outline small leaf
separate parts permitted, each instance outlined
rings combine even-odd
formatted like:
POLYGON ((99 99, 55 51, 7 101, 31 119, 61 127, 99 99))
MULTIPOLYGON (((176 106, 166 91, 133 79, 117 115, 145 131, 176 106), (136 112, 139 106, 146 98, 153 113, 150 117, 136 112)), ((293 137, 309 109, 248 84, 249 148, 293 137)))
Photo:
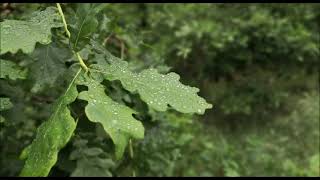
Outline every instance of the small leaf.
POLYGON ((94 148, 88 148, 84 150, 84 154, 87 156, 98 156, 98 155, 103 153, 103 150, 100 148, 92 147, 94 148))
POLYGON ((83 48, 84 48, 86 44, 88 44, 90 37, 92 33, 96 32, 99 25, 97 17, 96 17, 99 13, 105 6, 105 4, 100 4, 85 3, 81 4, 77 4, 77 9, 76 13, 71 15, 71 19, 67 21, 70 22, 70 28, 71 36, 70 41, 73 49, 77 51, 79 51, 83 48))
POLYGON ((16 20, 5 20, 2 22, 0 22, 0 35, 1 39, 0 44, 0 55, 8 52, 15 53, 20 49, 25 53, 31 53, 34 49, 37 42, 44 44, 49 44, 51 41, 51 28, 57 27, 61 27, 62 24, 56 20, 60 20, 59 16, 56 11, 56 9, 52 7, 49 7, 43 11, 38 11, 34 13, 30 20, 26 21, 16 20))
POLYGON ((20 176, 47 176, 52 168, 56 162, 58 157, 58 153, 67 143, 70 139, 76 127, 76 123, 72 116, 71 117, 70 111, 67 106, 75 100, 78 94, 75 84, 75 80, 81 72, 81 68, 71 82, 64 95, 61 96, 53 106, 53 112, 50 117, 49 120, 45 122, 38 128, 36 137, 33 141, 32 144, 25 148, 21 155, 21 158, 26 158, 25 164, 21 172, 20 176))
POLYGON ((0 98, 0 111, 8 110, 9 109, 13 107, 12 103, 11 103, 9 98, 0 98))
POLYGON ((83 158, 79 160, 77 160, 77 164, 76 169, 72 172, 71 177, 110 177, 113 175, 112 174, 109 169, 115 166, 114 162, 110 159, 106 158, 92 157, 88 157, 90 158, 83 158))
POLYGON ((114 167, 115 163, 108 157, 106 157, 107 153, 106 153, 99 147, 88 147, 87 144, 88 141, 84 139, 76 139, 73 143, 75 148, 70 154, 69 159, 73 161, 77 160, 76 161, 76 167, 71 174, 72 177, 95 177, 99 176, 104 177, 108 177, 112 176, 110 169, 114 167))
POLYGON ((82 80, 77 83, 88 86, 88 91, 84 91, 79 94, 78 98, 84 100, 88 101, 88 105, 84 108, 87 116, 90 121, 95 122, 101 123, 105 131, 109 134, 115 145, 116 153, 116 158, 120 159, 122 156, 130 138, 142 139, 144 136, 144 128, 141 122, 136 120, 132 115, 136 112, 128 107, 120 104, 114 101, 109 97, 105 94, 103 86, 96 81, 87 76, 84 75, 82 80))
POLYGON ((203 114, 205 110, 212 107, 212 105, 207 103, 204 99, 198 96, 199 89, 197 88, 184 85, 179 82, 180 78, 178 74, 172 72, 165 75, 158 73, 156 69, 150 69, 144 70, 139 73, 135 73, 130 70, 127 62, 115 57, 98 45, 93 43, 93 47, 99 52, 105 54, 105 61, 106 62, 92 65, 91 68, 96 69, 97 71, 102 73, 105 78, 112 81, 115 80, 120 80, 122 84, 125 89, 131 92, 136 92, 140 94, 142 100, 144 101, 151 107, 158 111, 166 111, 169 105, 178 111, 184 113, 194 113, 203 114))
POLYGON ((27 74, 27 72, 26 70, 22 70, 18 65, 13 62, 7 60, 1 59, 0 60, 0 78, 8 78, 12 80, 21 79, 25 79, 27 74))

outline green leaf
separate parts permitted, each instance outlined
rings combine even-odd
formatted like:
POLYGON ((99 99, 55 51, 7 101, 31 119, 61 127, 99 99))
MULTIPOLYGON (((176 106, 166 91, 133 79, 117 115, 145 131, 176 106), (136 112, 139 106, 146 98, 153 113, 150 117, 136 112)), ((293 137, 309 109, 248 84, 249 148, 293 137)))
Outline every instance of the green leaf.
POLYGON ((13 107, 13 104, 11 103, 9 98, 0 98, 0 111, 3 111, 9 109, 13 107))
POLYGON ((67 143, 70 139, 76 127, 76 123, 70 113, 68 106, 71 103, 75 100, 78 94, 75 83, 74 83, 81 71, 81 68, 77 73, 64 94, 57 100, 53 107, 53 112, 49 118, 49 120, 45 122, 38 128, 36 137, 31 144, 21 153, 21 158, 26 158, 25 164, 21 172, 20 176, 47 176, 54 165, 57 161, 58 153, 67 143))
POLYGON ((77 160, 77 164, 75 170, 72 172, 71 177, 110 177, 113 175, 112 174, 109 169, 115 166, 114 162, 110 159, 106 158, 93 157, 89 157, 87 158, 83 158, 79 160, 77 160))
POLYGON ((78 82, 79 84, 88 86, 88 91, 84 91, 79 94, 78 98, 84 100, 88 101, 88 105, 84 108, 87 116, 90 121, 95 122, 101 123, 105 131, 109 134, 115 145, 116 154, 116 158, 120 159, 122 156, 130 138, 142 139, 144 136, 144 128, 141 122, 136 120, 132 115, 137 112, 126 106, 120 104, 114 101, 109 97, 105 94, 104 87, 96 81, 87 76, 84 75, 82 80, 78 82))
POLYGON ((77 4, 77 9, 76 13, 71 15, 71 19, 68 20, 70 28, 69 27, 71 35, 70 40, 72 47, 73 50, 79 51, 83 48, 84 48, 86 44, 88 44, 90 37, 93 33, 97 31, 99 25, 98 21, 97 16, 101 10, 105 7, 105 4, 100 4, 85 3, 81 4, 77 4))
POLYGON ((99 147, 87 147, 87 145, 88 141, 83 139, 76 139, 73 142, 75 148, 74 149, 70 154, 69 159, 73 161, 76 160, 76 167, 71 174, 72 177, 98 177, 96 176, 103 177, 108 177, 112 176, 110 169, 114 167, 115 163, 109 158, 107 153, 106 153, 99 147))
MULTIPOLYGON (((12 62, 7 60, 1 59, 0 60, 0 78, 10 79, 12 80, 21 79, 25 79, 27 74, 27 72, 26 70, 22 70, 19 66, 12 62)), ((0 98, 0 111, 6 110, 12 108, 13 106, 13 104, 11 103, 9 98, 0 98)), ((3 123, 5 120, 6 119, 2 116, 0 116, 0 123, 3 123)))
POLYGON ((13 62, 7 60, 1 59, 0 60, 0 78, 8 78, 12 80, 21 79, 25 79, 27 75, 27 71, 26 70, 22 70, 18 65, 13 62))
POLYGON ((112 81, 115 80, 120 80, 122 84, 125 89, 131 92, 138 92, 140 95, 142 100, 144 101, 151 107, 158 111, 166 111, 169 105, 173 108, 180 112, 185 113, 194 113, 203 114, 205 110, 212 107, 212 105, 207 103, 204 99, 198 96, 199 89, 194 87, 186 86, 179 82, 180 78, 178 74, 172 72, 165 75, 158 73, 156 69, 150 69, 144 70, 139 73, 132 72, 129 68, 127 62, 115 57, 98 45, 93 43, 93 47, 99 52, 104 54, 106 62, 104 64, 100 61, 90 67, 102 73, 105 78, 112 81))
POLYGON ((44 44, 49 44, 51 41, 51 29, 55 27, 60 27, 63 25, 55 20, 60 20, 55 8, 49 7, 43 11, 36 11, 28 21, 16 20, 5 20, 2 22, 0 22, 0 35, 1 39, 0 44, 1 49, 0 50, 0 55, 8 52, 15 53, 20 49, 25 53, 31 53, 34 49, 37 42, 44 44))
POLYGON ((86 156, 96 156, 103 153, 103 150, 100 148, 92 147, 94 148, 88 148, 83 151, 86 156))
POLYGON ((0 115, 0 123, 4 123, 5 122, 5 118, 4 117, 0 115))
POLYGON ((72 55, 69 49, 61 47, 54 43, 52 43, 48 45, 43 45, 38 47, 31 56, 33 58, 34 62, 35 63, 30 64, 30 73, 29 73, 31 77, 35 82, 35 83, 32 88, 31 91, 35 93, 41 91, 45 87, 52 87, 54 86, 57 79, 66 72, 67 68, 65 64, 65 63, 69 57, 70 58, 72 55))

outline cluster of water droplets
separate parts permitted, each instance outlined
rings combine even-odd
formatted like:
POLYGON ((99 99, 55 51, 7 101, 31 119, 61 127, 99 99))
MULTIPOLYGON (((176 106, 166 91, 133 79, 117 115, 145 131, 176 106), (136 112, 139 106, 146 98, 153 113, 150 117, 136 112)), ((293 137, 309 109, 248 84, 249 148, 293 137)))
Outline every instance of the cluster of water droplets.
POLYGON ((108 69, 108 75, 112 76, 112 80, 120 80, 124 88, 131 92, 139 93, 142 99, 150 106, 155 109, 159 111, 164 111, 168 109, 168 105, 181 112, 186 113, 194 113, 203 114, 206 108, 211 108, 211 104, 209 104, 202 98, 197 95, 200 89, 193 87, 187 86, 180 83, 180 76, 175 73, 169 73, 165 75, 158 73, 156 69, 149 69, 145 70, 140 73, 134 73, 128 69, 128 63, 121 60, 119 60, 112 63, 108 69))
POLYGON ((34 49, 36 42, 40 42, 42 44, 47 44, 51 42, 51 28, 55 27, 59 27, 63 24, 57 22, 58 17, 54 8, 50 7, 45 10, 40 12, 36 12, 31 19, 27 21, 17 20, 6 20, 0 23, 1 29, 0 27, 1 37, 1 49, 0 54, 8 52, 16 53, 20 49, 26 53, 31 53, 34 49))
POLYGON ((87 79, 86 85, 88 86, 88 91, 81 92, 79 97, 89 102, 88 106, 86 107, 86 111, 88 118, 92 121, 101 123, 106 131, 113 137, 118 136, 123 136, 123 135, 135 138, 139 138, 143 137, 143 128, 142 123, 133 118, 132 114, 136 112, 132 110, 132 109, 124 105, 118 103, 114 101, 104 93, 104 86, 91 79, 87 79))

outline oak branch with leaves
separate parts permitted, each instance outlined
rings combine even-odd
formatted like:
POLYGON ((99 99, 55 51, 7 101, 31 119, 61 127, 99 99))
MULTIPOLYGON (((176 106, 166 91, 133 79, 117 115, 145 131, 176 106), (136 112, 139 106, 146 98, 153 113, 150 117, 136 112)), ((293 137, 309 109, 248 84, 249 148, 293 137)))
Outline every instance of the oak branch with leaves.
MULTIPOLYGON (((94 35, 99 23, 96 17, 105 6, 100 4, 82 4, 70 18, 70 22, 66 21, 61 7, 58 3, 56 7, 49 7, 42 11, 34 12, 29 20, 4 20, 0 25, 1 44, 0 55, 8 53, 15 54, 19 51, 34 58, 37 68, 24 69, 8 59, 1 59, 1 79, 9 79, 13 80, 30 78, 27 73, 34 70, 40 76, 30 77, 37 80, 30 91, 37 92, 46 86, 54 86, 57 79, 61 73, 66 72, 73 74, 63 94, 54 102, 50 117, 38 127, 36 136, 30 145, 25 148, 21 154, 21 159, 26 160, 20 176, 48 176, 51 169, 57 162, 59 152, 68 142, 74 134, 77 126, 77 117, 71 114, 69 105, 77 99, 87 101, 85 108, 85 114, 89 120, 95 123, 100 123, 115 145, 115 155, 117 160, 121 159, 128 144, 133 139, 144 139, 144 125, 132 115, 139 113, 124 104, 118 103, 107 95, 102 81, 120 81, 124 89, 134 94, 139 94, 141 99, 151 108, 157 111, 166 111, 169 107, 183 113, 191 113, 204 114, 205 110, 213 106, 197 95, 199 89, 181 84, 179 80, 179 75, 175 73, 161 74, 154 69, 147 69, 140 72, 134 72, 129 69, 127 62, 114 56, 95 40, 94 35), (82 59, 81 50, 89 47, 94 55, 90 61, 88 57, 82 59), (73 63, 67 70, 60 62, 69 54, 73 63), (65 33, 68 37, 62 35, 52 38, 52 29, 57 33, 65 33), (88 89, 79 92, 76 86, 84 86, 88 89)), ((14 106, 8 98, 1 98, 0 111, 4 111, 14 106)), ((0 116, 1 121, 5 121, 4 117, 0 116)))

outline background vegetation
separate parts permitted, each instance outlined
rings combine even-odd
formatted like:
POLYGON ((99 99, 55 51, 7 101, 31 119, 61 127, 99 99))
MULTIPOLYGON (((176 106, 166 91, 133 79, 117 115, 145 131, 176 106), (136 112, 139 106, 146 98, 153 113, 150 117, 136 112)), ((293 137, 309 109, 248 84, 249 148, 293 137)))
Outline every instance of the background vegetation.
MULTIPOLYGON (((174 71, 181 75, 181 82, 200 88, 200 95, 214 106, 202 116, 183 115, 174 111, 162 113, 150 109, 135 96, 125 91, 119 83, 110 83, 111 98, 123 101, 140 112, 139 116, 146 128, 145 139, 133 142, 134 157, 130 158, 127 151, 123 160, 117 161, 112 157, 113 145, 111 141, 105 139, 100 127, 80 119, 78 133, 59 154, 58 164, 51 171, 51 176, 218 176, 320 176, 319 153, 320 148, 319 101, 320 23, 320 4, 107 4, 101 14, 97 39, 116 56, 121 56, 129 62, 131 69, 138 70, 148 67, 156 68, 161 72, 174 71)), ((45 84, 41 89, 33 86, 38 77, 31 72, 31 81, 5 81, 0 79, 0 95, 11 99, 15 105, 12 109, 1 112, 7 121, 1 123, 0 140, 0 176, 17 176, 24 163, 18 158, 23 148, 31 142, 39 125, 48 118, 52 102, 59 96, 63 86, 45 84)), ((2 3, 1 8, 1 19, 23 19, 35 11, 55 4, 12 4, 2 3)), ((79 4, 63 4, 64 11, 70 19, 73 11, 79 4)), ((29 59, 13 58, 23 67, 31 67, 33 61, 29 59)), ((84 49, 81 53, 90 58, 90 49, 84 49)), ((68 59, 63 57, 60 59, 68 63, 68 59)), ((57 79, 55 83, 62 83, 57 79)))

